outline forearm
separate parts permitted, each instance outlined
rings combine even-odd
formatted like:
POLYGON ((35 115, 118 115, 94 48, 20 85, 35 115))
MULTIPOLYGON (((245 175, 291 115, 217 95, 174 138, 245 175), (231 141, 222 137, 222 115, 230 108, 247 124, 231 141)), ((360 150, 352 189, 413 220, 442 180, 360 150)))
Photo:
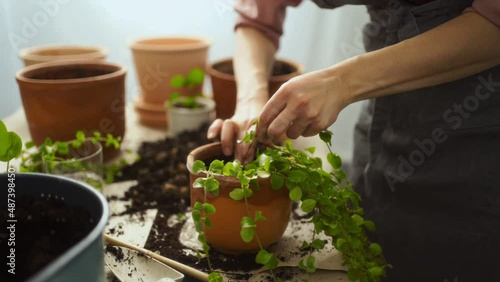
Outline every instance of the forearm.
POLYGON ((423 88, 452 81, 469 76, 492 67, 500 63, 500 28, 474 12, 468 12, 434 29, 413 38, 383 49, 358 56, 348 60, 327 70, 340 75, 351 90, 347 99, 351 102, 423 88))
POLYGON ((268 81, 272 68, 276 48, 270 40, 258 31, 252 28, 246 27, 238 27, 235 32, 236 40, 236 48, 234 58, 234 68, 237 84, 238 104, 247 102, 251 100, 255 100, 264 103, 268 100, 268 81))

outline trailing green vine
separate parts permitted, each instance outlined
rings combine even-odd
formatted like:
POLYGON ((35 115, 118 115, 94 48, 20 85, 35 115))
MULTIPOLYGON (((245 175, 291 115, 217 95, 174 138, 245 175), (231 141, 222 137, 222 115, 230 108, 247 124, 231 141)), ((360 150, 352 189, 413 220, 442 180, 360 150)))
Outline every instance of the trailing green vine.
MULTIPOLYGON (((209 260, 209 249, 204 230, 212 226, 208 216, 216 212, 215 207, 206 202, 206 194, 211 193, 217 196, 219 192, 219 184, 214 175, 236 176, 242 186, 231 191, 230 196, 233 200, 244 201, 249 214, 241 219, 241 239, 245 242, 250 242, 255 238, 259 243, 260 249, 256 256, 256 262, 265 266, 270 271, 274 281, 279 281, 271 271, 277 267, 279 262, 276 256, 264 249, 260 243, 256 229, 258 222, 266 220, 265 215, 258 211, 254 215, 250 214, 247 201, 254 193, 258 193, 258 178, 269 178, 273 189, 288 189, 290 199, 300 203, 300 208, 306 213, 311 214, 310 222, 315 226, 310 242, 303 242, 301 249, 309 249, 308 256, 299 262, 298 267, 308 273, 316 272, 314 252, 323 249, 327 243, 317 238, 317 234, 323 234, 330 238, 328 243, 341 252, 345 264, 348 268, 347 275, 351 281, 371 282, 380 280, 388 266, 383 258, 381 246, 368 240, 366 233, 375 231, 375 225, 372 221, 363 219, 363 209, 359 206, 361 198, 352 188, 345 172, 341 169, 342 159, 330 150, 332 134, 329 130, 320 133, 320 138, 328 147, 327 161, 333 169, 329 172, 323 170, 321 158, 314 157, 315 147, 307 148, 303 151, 292 148, 291 142, 286 141, 284 146, 270 146, 258 153, 255 160, 243 167, 238 160, 225 163, 219 160, 214 160, 207 169, 205 163, 200 160, 195 161, 192 168, 194 173, 204 173, 206 177, 201 177, 195 180, 193 188, 202 188, 205 192, 205 199, 203 203, 198 202, 194 204, 193 217, 196 229, 199 234, 198 239, 202 244, 205 257, 209 260)), ((222 276, 213 270, 209 261, 212 281, 222 281, 222 276)), ((242 141, 252 143, 256 132, 249 132, 242 141)))

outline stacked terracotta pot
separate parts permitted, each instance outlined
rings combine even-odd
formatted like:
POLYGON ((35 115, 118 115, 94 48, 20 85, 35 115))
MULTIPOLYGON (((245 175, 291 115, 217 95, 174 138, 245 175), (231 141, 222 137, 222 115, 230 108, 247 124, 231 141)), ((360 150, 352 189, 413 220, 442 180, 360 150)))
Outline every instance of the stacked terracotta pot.
MULTIPOLYGON (((165 112, 164 102, 169 98, 172 93, 180 91, 170 86, 170 80, 175 75, 187 75, 190 70, 197 67, 205 69, 207 63, 208 51, 211 43, 206 39, 195 37, 159 37, 135 40, 131 45, 137 79, 141 93, 135 98, 134 105, 140 123, 149 126, 167 128, 167 116, 165 112)), ((195 92, 202 92, 202 85, 195 92)), ((181 91, 180 95, 190 95, 181 91)))

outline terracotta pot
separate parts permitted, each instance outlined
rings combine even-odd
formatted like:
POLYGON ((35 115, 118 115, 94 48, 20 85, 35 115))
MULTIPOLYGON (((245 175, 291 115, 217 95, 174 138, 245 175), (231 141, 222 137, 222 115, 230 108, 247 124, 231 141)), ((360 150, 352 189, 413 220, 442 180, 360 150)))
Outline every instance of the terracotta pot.
POLYGON ((41 46, 26 48, 22 49, 19 53, 19 57, 23 59, 25 66, 29 66, 34 64, 53 61, 60 60, 73 60, 84 59, 88 60, 103 59, 107 58, 107 52, 104 48, 89 46, 65 45, 55 45, 53 46, 41 46))
MULTIPOLYGON (((150 103, 163 105, 164 101, 168 99, 171 93, 180 91, 170 86, 170 79, 175 75, 187 75, 191 69, 197 67, 205 69, 207 60, 210 43, 207 39, 195 37, 157 37, 137 40, 131 44, 132 51, 138 83, 140 83, 141 91, 145 103, 150 103)), ((201 86, 193 90, 197 93, 202 91, 201 86)), ((180 93, 185 95, 190 93, 180 93)))
MULTIPOLYGON (((104 134, 110 133, 116 136, 123 137, 125 132, 125 67, 100 60, 90 61, 77 60, 79 61, 61 61, 37 64, 23 69, 16 74, 24 109, 32 140, 38 145, 44 142, 45 138, 49 137, 53 140, 65 141, 74 139, 77 131, 81 130, 90 135, 94 131, 98 131, 104 134)), ((107 160, 117 155, 118 151, 107 147, 104 151, 104 159, 107 160)))
MULTIPOLYGON (((179 135, 181 133, 185 131, 192 131, 199 130, 203 125, 207 123, 211 123, 214 119, 214 115, 215 103, 212 99, 204 97, 196 97, 196 102, 200 104, 202 108, 187 108, 169 104, 169 101, 165 102, 165 107, 169 109, 167 109, 167 116, 169 133, 173 136, 179 135)), ((180 99, 185 99, 185 97, 180 97, 180 99)))
MULTIPOLYGON (((209 74, 212 86, 212 91, 214 99, 216 103, 216 114, 217 118, 225 119, 233 116, 235 112, 237 91, 233 67, 233 62, 231 58, 226 58, 214 62, 209 65, 206 72, 209 74)), ((303 73, 303 67, 299 64, 290 60, 280 59, 277 58, 273 66, 272 75, 269 80, 269 94, 272 95, 278 90, 281 85, 290 79, 303 73)))
MULTIPOLYGON (((235 177, 229 177, 220 175, 216 177, 220 184, 220 193, 217 197, 211 194, 207 194, 207 201, 216 207, 216 213, 209 216, 212 223, 212 227, 205 230, 208 243, 217 250, 228 253, 239 253, 254 252, 259 250, 258 244, 255 238, 250 243, 246 243, 240 238, 241 222, 241 218, 248 215, 245 206, 244 201, 235 201, 229 197, 229 193, 235 188, 241 187, 239 180, 235 177)), ((264 248, 266 248, 280 239, 284 232, 289 222, 291 210, 291 201, 288 195, 288 190, 283 187, 278 190, 272 190, 269 179, 258 179, 260 190, 254 192, 253 196, 248 199, 251 214, 254 215, 256 211, 261 211, 268 220, 257 222, 257 226, 256 231, 264 248)), ((187 160, 187 166, 190 173, 191 206, 196 202, 203 202, 204 198, 204 193, 203 189, 197 189, 193 188, 193 183, 196 178, 206 176, 203 174, 192 174, 192 166, 195 160, 199 160, 208 161, 222 156, 222 151, 220 143, 213 143, 196 148, 190 153, 187 160)))

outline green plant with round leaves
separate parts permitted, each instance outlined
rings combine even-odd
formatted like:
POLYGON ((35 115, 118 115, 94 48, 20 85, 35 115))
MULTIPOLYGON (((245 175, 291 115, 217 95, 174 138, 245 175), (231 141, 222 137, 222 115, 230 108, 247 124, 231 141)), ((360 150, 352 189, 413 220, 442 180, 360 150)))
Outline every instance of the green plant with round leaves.
POLYGON ((18 157, 22 150, 22 141, 20 137, 15 133, 7 130, 5 125, 1 119, 0 121, 0 162, 7 162, 7 172, 9 169, 10 161, 18 157))
MULTIPOLYGON (((106 136, 102 136, 100 132, 94 132, 92 136, 86 136, 83 131, 78 131, 75 135, 75 139, 70 141, 54 141, 50 138, 46 138, 43 144, 37 147, 34 142, 30 141, 25 143, 25 148, 22 152, 21 157, 20 172, 44 172, 43 166, 43 162, 48 163, 49 165, 60 162, 62 166, 69 166, 65 169, 84 170, 84 164, 78 161, 70 155, 70 149, 76 149, 80 148, 88 141, 95 144, 100 142, 104 143, 104 147, 112 147, 116 149, 120 149, 121 137, 115 137, 111 134, 107 134, 106 136)), ((113 164, 104 167, 105 181, 107 183, 113 182, 115 177, 120 173, 119 165, 123 164, 124 160, 121 160, 119 164, 113 164)), ((97 184, 93 186, 99 188, 97 184)))
MULTIPOLYGON (((352 188, 345 172, 341 169, 342 159, 330 150, 332 134, 329 130, 319 133, 321 139, 328 147, 327 161, 333 169, 328 172, 323 169, 321 159, 313 156, 316 148, 310 147, 302 151, 294 149, 289 141, 285 141, 285 146, 268 146, 263 150, 257 152, 256 160, 244 166, 237 160, 225 163, 219 160, 212 161, 208 168, 202 160, 195 161, 192 168, 194 173, 202 173, 206 176, 196 179, 193 184, 193 189, 204 189, 205 195, 204 202, 196 202, 193 206, 192 215, 199 240, 203 246, 203 250, 208 261, 213 281, 222 281, 222 276, 211 268, 208 252, 210 247, 206 241, 205 230, 211 228, 210 215, 216 212, 215 207, 206 201, 207 192, 217 196, 219 192, 219 184, 214 175, 234 176, 239 179, 241 187, 233 190, 229 195, 234 201, 244 201, 248 214, 241 219, 241 239, 245 242, 250 242, 254 238, 259 242, 256 226, 262 221, 266 220, 266 215, 259 211, 250 214, 247 200, 255 193, 258 193, 258 178, 269 178, 273 189, 288 189, 290 199, 299 203, 302 210, 312 216, 308 219, 315 226, 310 240, 302 244, 301 249, 310 251, 304 260, 299 261, 298 267, 307 273, 316 272, 314 252, 323 249, 328 243, 341 252, 345 264, 348 268, 347 275, 351 281, 371 282, 380 280, 388 266, 383 257, 381 246, 368 240, 367 232, 375 232, 375 225, 372 221, 364 219, 363 210, 360 205, 361 198, 352 188), (318 234, 326 235, 329 239, 327 243, 317 238, 318 234)), ((280 281, 273 273, 279 262, 276 256, 261 246, 254 261, 263 265, 270 271, 274 281, 280 281)), ((251 131, 244 137, 243 142, 254 142, 255 132, 251 131)))
MULTIPOLYGON (((205 76, 205 72, 201 68, 197 67, 189 71, 188 76, 179 75, 175 75, 171 78, 170 82, 170 86, 177 89, 186 88, 190 91, 196 90, 201 84, 202 86, 205 76)), ((196 101, 196 96, 202 96, 202 93, 194 93, 193 96, 181 96, 179 92, 175 92, 170 95, 169 100, 169 104, 172 106, 177 106, 194 109, 202 107, 202 105, 196 101)))

